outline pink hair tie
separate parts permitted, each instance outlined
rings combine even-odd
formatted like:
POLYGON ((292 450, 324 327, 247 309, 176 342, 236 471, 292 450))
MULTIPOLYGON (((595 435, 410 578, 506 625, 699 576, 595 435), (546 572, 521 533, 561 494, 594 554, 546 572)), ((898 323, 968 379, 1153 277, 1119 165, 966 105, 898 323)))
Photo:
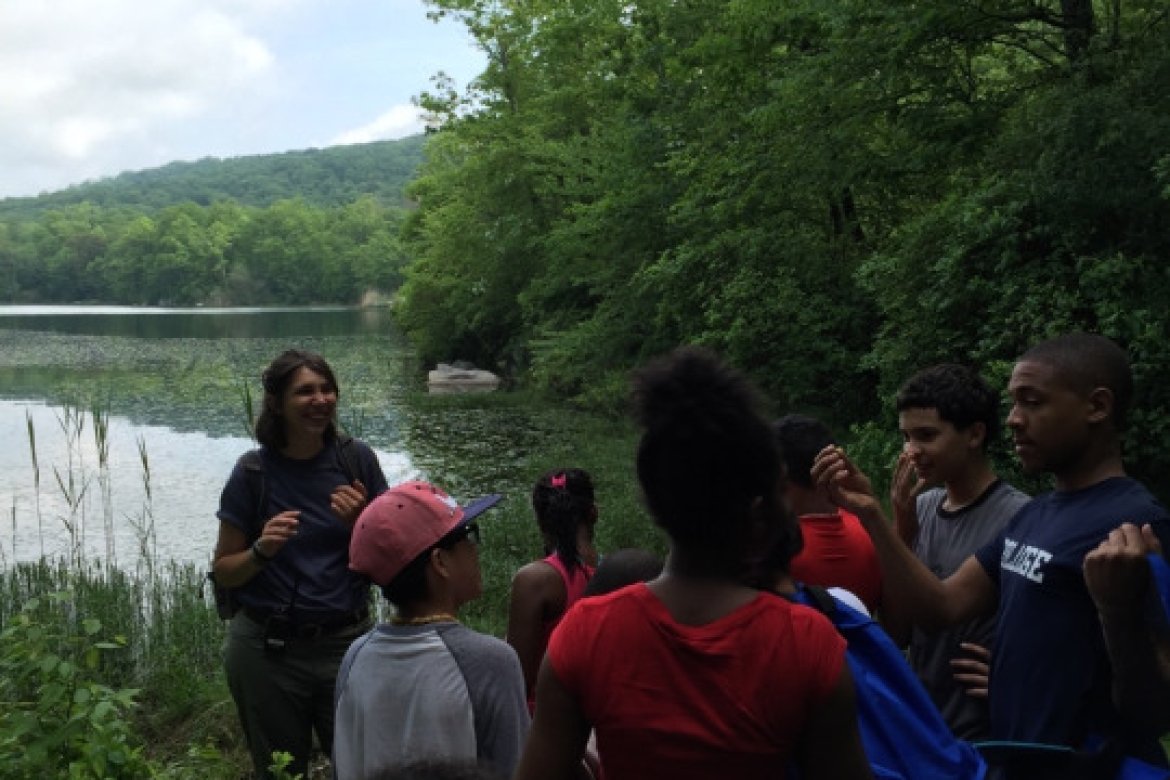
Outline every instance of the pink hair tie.
POLYGON ((552 477, 550 481, 551 487, 555 489, 567 489, 567 476, 565 473, 561 473, 552 477))

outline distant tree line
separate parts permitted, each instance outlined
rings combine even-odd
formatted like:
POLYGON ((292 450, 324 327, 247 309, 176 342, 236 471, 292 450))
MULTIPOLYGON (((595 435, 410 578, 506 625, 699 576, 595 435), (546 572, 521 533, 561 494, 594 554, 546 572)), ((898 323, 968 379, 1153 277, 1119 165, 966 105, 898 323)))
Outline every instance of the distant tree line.
POLYGON ((356 304, 366 290, 394 291, 400 284, 404 258, 398 237, 406 210, 384 205, 370 195, 343 206, 317 207, 300 200, 280 200, 264 208, 243 206, 233 201, 220 201, 206 207, 189 203, 147 213, 128 208, 103 208, 86 203, 45 212, 33 220, 0 220, 0 300, 19 303, 59 303, 92 302, 138 305, 246 305, 332 303, 356 304))
POLYGON ((840 427, 874 420, 888 441, 890 394, 913 370, 946 359, 974 364, 1002 383, 1016 354, 1040 337, 1073 328, 1105 332, 1129 348, 1141 387, 1128 455, 1141 471, 1170 473, 1170 261, 1170 4, 1164 0, 974 0, 968 2, 697 0, 535 0, 524 4, 429 0, 436 14, 462 19, 488 57, 488 69, 465 93, 442 83, 422 100, 443 124, 430 140, 404 236, 411 259, 399 311, 425 358, 460 357, 518 372, 574 397, 604 404, 624 393, 627 368, 681 341, 715 346, 758 378, 779 407, 822 413, 840 427))
POLYGON ((422 161, 422 135, 400 140, 231 159, 173 163, 157 169, 128 173, 36 197, 0 199, 0 301, 23 303, 221 304, 355 303, 368 288, 391 292, 400 285, 403 259, 398 235, 407 205, 402 192, 422 161))
POLYGON ((422 158, 423 135, 405 139, 223 159, 209 158, 192 162, 173 162, 159 168, 125 173, 33 197, 0 199, 0 221, 32 220, 45 213, 84 203, 106 208, 128 208, 149 212, 187 203, 205 206, 227 199, 246 206, 267 207, 279 200, 299 198, 312 205, 324 207, 343 206, 369 194, 384 204, 404 206, 403 188, 416 174, 422 158))

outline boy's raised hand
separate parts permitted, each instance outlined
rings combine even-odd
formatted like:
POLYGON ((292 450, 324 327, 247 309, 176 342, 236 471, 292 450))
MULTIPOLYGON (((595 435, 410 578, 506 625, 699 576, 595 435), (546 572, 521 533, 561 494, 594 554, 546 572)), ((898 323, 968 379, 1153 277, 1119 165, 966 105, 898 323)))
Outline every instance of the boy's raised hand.
POLYGON ((899 455, 894 471, 890 489, 891 505, 894 513, 895 525, 899 536, 908 546, 912 546, 917 536, 919 528, 917 513, 917 497, 925 487, 925 481, 917 474, 909 454, 903 450, 899 455))
POLYGON ((842 448, 836 445, 830 445, 819 453, 814 461, 811 473, 814 483, 826 492, 830 500, 838 506, 857 515, 863 519, 880 515, 880 505, 876 498, 872 485, 868 477, 849 460, 842 448))

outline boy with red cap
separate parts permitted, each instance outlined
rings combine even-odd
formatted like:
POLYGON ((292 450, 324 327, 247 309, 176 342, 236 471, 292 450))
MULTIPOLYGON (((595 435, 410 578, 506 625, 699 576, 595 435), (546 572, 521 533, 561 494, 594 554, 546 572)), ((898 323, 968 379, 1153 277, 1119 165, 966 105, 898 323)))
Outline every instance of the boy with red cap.
POLYGON ((462 508, 439 488, 416 480, 389 489, 363 511, 355 526, 350 547, 350 567, 380 586, 385 597, 397 608, 395 617, 354 642, 344 658, 336 686, 336 723, 333 764, 337 780, 347 780, 425 761, 474 761, 505 778, 511 775, 519 758, 529 724, 522 672, 515 652, 507 643, 459 624, 458 608, 482 594, 478 551, 479 530, 474 518, 501 499, 493 494, 462 508))

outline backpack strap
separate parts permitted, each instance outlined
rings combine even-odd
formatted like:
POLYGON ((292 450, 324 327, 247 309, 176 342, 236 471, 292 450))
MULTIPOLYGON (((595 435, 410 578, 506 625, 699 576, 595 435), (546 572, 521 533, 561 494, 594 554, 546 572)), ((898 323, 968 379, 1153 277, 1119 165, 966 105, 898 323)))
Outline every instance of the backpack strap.
MULTIPOLYGON (((255 502, 255 518, 258 526, 255 530, 262 529, 266 520, 267 496, 267 484, 262 456, 259 449, 252 449, 240 456, 240 462, 244 469, 246 480, 255 502)), ((249 542, 254 541, 250 534, 249 542)), ((256 533, 255 537, 259 537, 259 533, 256 533)))
POLYGON ((355 461, 356 453, 353 446, 354 438, 339 432, 334 436, 334 442, 338 457, 349 484, 362 478, 359 464, 355 461))
POLYGON ((837 604, 834 598, 824 587, 817 585, 798 584, 798 588, 808 593, 807 605, 814 607, 835 622, 834 617, 837 610, 837 604))

